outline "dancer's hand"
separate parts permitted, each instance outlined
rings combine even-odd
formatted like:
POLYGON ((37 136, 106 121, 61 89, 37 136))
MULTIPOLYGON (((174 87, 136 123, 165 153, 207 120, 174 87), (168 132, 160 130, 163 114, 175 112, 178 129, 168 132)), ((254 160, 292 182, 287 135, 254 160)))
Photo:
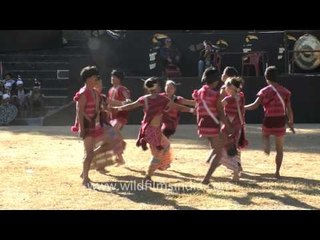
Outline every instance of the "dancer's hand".
POLYGON ((86 132, 84 129, 80 129, 79 133, 79 137, 83 139, 85 138, 86 132))
POLYGON ((294 124, 293 122, 288 122, 288 126, 291 132, 294 133, 295 133, 294 124))
POLYGON ((109 108, 115 113, 117 113, 118 111, 122 111, 118 109, 121 108, 117 106, 113 106, 109 108))
POLYGON ((226 130, 227 128, 228 135, 234 135, 235 131, 235 130, 232 126, 228 124, 227 126, 226 124, 226 130))

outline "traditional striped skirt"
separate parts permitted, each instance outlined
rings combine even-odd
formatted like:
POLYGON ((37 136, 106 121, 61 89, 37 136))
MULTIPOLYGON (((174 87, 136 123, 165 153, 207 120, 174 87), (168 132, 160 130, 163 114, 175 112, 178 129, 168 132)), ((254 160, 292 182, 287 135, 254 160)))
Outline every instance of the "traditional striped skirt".
POLYGON ((124 118, 117 118, 110 120, 110 124, 114 127, 117 123, 118 124, 120 125, 120 129, 121 129, 127 124, 128 120, 124 118))
POLYGON ((233 171, 235 171, 240 172, 242 168, 241 165, 241 161, 240 154, 237 154, 233 156, 229 156, 227 153, 227 152, 226 148, 223 148, 222 152, 222 156, 220 162, 220 164, 233 171))
POLYGON ((210 116, 200 116, 198 122, 198 133, 199 137, 215 137, 219 135, 220 131, 220 125, 215 122, 210 116))
POLYGON ((285 116, 266 116, 263 121, 262 130, 263 134, 266 135, 270 135, 281 136, 285 135, 286 129, 286 120, 285 116))
POLYGON ((98 140, 95 145, 94 156, 94 157, 91 163, 90 169, 97 169, 106 167, 114 164, 117 156, 117 154, 122 154, 125 148, 126 144, 122 137, 120 133, 112 127, 110 126, 105 126, 103 129, 103 137, 99 139, 98 140))
POLYGON ((159 127, 148 126, 145 132, 145 139, 147 143, 149 143, 152 155, 151 164, 157 169, 161 170, 165 170, 170 167, 171 162, 173 157, 171 148, 169 140, 162 134, 160 125, 159 127))

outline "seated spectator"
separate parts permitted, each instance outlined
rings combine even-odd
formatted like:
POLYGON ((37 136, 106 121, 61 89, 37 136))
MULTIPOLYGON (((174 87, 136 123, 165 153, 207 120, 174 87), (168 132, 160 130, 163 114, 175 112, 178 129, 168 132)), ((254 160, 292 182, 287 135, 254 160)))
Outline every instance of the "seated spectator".
POLYGON ((13 75, 10 73, 6 73, 5 76, 5 83, 10 83, 11 85, 11 90, 14 91, 16 90, 16 82, 13 78, 13 75))
POLYGON ((10 95, 6 93, 4 95, 3 93, 2 100, 2 104, 0 105, 8 105, 10 102, 10 95))
POLYGON ((180 61, 180 53, 177 48, 173 47, 172 44, 172 40, 169 38, 168 37, 165 41, 164 45, 160 50, 160 56, 162 64, 162 65, 164 68, 168 66, 170 64, 179 65, 180 61))
POLYGON ((18 79, 16 85, 17 83, 17 89, 13 96, 12 94, 13 99, 13 103, 18 109, 20 114, 24 116, 25 115, 29 105, 29 94, 23 86, 23 81, 20 79, 18 79))
POLYGON ((33 89, 30 91, 29 96, 29 103, 32 116, 34 112, 34 110, 44 110, 44 96, 41 91, 41 86, 40 82, 35 79, 33 89))
POLYGON ((6 82, 4 85, 4 93, 8 94, 11 99, 12 86, 11 82, 6 82))
POLYGON ((0 91, 1 97, 4 93, 4 88, 5 80, 0 80, 0 91))
POLYGON ((4 93, 0 91, 0 105, 2 105, 3 94, 4 93))

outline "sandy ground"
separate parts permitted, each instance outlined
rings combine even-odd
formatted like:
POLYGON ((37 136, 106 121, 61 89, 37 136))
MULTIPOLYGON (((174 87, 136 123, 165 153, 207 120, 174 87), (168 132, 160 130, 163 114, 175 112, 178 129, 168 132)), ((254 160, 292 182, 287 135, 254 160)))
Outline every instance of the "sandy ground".
POLYGON ((15 126, 0 127, 0 146, 1 150, 0 161, 1 176, 0 189, 0 209, 158 209, 320 209, 320 124, 296 124, 297 134, 287 133, 282 174, 282 180, 275 180, 273 176, 275 165, 274 161, 275 155, 273 146, 270 156, 263 155, 259 125, 248 125, 247 137, 250 143, 249 148, 241 153, 244 171, 241 182, 237 184, 230 181, 231 173, 221 166, 213 175, 211 188, 200 183, 208 167, 205 162, 208 152, 208 147, 206 141, 198 139, 195 125, 180 125, 172 141, 175 157, 172 167, 166 171, 157 173, 154 179, 159 185, 146 189, 139 188, 150 158, 149 151, 144 152, 134 146, 139 126, 133 125, 126 126, 123 132, 127 144, 127 148, 124 155, 127 164, 121 167, 109 166, 105 175, 92 170, 89 175, 93 181, 94 189, 86 189, 81 184, 80 174, 82 168, 83 146, 81 141, 69 131, 70 126, 62 127, 15 126))

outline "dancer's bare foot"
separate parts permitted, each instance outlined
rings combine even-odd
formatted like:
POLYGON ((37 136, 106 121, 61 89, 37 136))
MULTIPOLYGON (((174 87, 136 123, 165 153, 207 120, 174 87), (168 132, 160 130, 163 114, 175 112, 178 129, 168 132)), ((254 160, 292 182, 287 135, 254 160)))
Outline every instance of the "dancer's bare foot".
POLYGON ((201 183, 205 185, 209 185, 210 184, 210 180, 206 179, 204 179, 201 183))
POLYGON ((125 164, 127 162, 123 161, 117 161, 115 166, 118 167, 125 164))
POLYGON ((240 178, 240 176, 239 172, 234 172, 233 175, 232 181, 235 182, 239 182, 240 178))
POLYGON ((280 173, 278 172, 275 173, 275 178, 277 179, 281 179, 280 173))
POLYGON ((150 176, 146 176, 143 180, 144 185, 149 185, 150 187, 153 183, 153 181, 150 176))
POLYGON ((104 174, 108 172, 104 167, 102 168, 97 168, 96 171, 100 172, 98 173, 104 174))
POLYGON ((88 178, 84 179, 83 180, 82 185, 86 187, 87 188, 91 188, 92 184, 91 186, 91 180, 88 178))
POLYGON ((238 162, 239 169, 239 173, 240 175, 243 170, 242 166, 240 162, 238 162))

